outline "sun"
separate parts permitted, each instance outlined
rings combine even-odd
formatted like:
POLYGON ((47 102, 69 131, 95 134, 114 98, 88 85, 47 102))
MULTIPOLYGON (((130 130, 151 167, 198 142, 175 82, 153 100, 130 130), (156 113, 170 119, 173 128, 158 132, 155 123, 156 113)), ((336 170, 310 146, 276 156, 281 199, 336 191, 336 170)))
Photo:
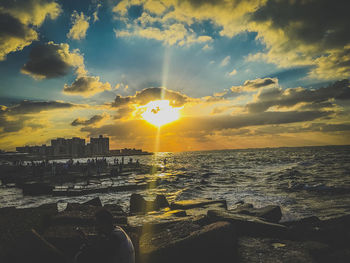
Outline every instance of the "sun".
POLYGON ((144 110, 144 111, 141 115, 143 119, 156 126, 159 127, 161 126, 177 120, 181 117, 180 116, 179 110, 182 108, 176 108, 171 106, 169 101, 167 100, 157 100, 155 101, 151 101, 147 104, 145 106, 141 106, 142 110, 144 110))

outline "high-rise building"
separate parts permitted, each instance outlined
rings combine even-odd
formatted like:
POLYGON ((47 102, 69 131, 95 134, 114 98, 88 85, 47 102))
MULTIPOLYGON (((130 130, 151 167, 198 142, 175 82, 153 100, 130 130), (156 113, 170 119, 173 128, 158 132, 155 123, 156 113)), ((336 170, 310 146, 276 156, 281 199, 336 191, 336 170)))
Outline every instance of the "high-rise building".
POLYGON ((58 138, 51 140, 51 144, 53 149, 53 155, 56 156, 65 156, 69 154, 68 146, 67 141, 66 139, 62 138, 58 138))
POLYGON ((51 139, 51 146, 46 146, 45 144, 41 146, 32 146, 16 147, 16 152, 27 153, 40 156, 70 157, 79 157, 99 155, 109 155, 109 138, 101 135, 97 138, 90 138, 90 143, 85 145, 85 140, 78 137, 74 137, 70 139, 61 138, 51 139))
POLYGON ((71 139, 67 139, 68 152, 71 157, 80 157, 85 155, 85 139, 82 139, 78 137, 74 137, 71 139))
POLYGON ((90 146, 91 154, 94 155, 105 155, 109 154, 109 138, 107 137, 103 137, 103 135, 101 135, 97 138, 90 138, 90 146))

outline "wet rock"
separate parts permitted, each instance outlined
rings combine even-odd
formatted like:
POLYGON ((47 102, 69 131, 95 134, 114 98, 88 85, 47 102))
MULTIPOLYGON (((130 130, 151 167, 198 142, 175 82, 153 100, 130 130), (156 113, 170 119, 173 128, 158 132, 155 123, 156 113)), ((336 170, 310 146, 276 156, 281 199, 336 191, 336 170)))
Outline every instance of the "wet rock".
POLYGON ((221 221, 227 221, 233 224, 236 229, 238 235, 258 236, 269 236, 273 237, 278 236, 287 236, 287 227, 283 225, 268 222, 256 217, 248 215, 237 214, 224 211, 220 210, 208 210, 208 219, 210 222, 221 221))
POLYGON ((169 263, 188 262, 199 262, 203 263, 210 262, 231 262, 234 260, 236 243, 236 237, 232 225, 227 222, 216 222, 216 223, 200 228, 200 227, 190 223, 185 223, 174 225, 158 233, 147 233, 141 236, 140 240, 139 257, 139 262, 146 263, 150 262, 155 263, 165 262, 169 263))
POLYGON ((17 209, 13 207, 0 209, 0 262, 7 262, 1 260, 1 257, 7 255, 11 251, 13 251, 14 246, 22 239, 25 234, 32 229, 36 229, 40 233, 44 231, 50 223, 50 218, 57 214, 57 204, 46 204, 36 208, 27 208, 17 209))
POLYGON ((319 232, 320 232, 319 237, 320 238, 335 247, 342 248, 349 248, 348 244, 350 243, 350 214, 348 215, 347 215, 331 218, 327 220, 322 220, 319 225, 320 225, 319 232))
POLYGON ((328 255, 329 251, 329 247, 323 243, 315 242, 298 242, 294 241, 265 238, 249 237, 240 237, 238 241, 238 246, 239 262, 244 263, 258 263, 262 262, 277 263, 283 262, 284 263, 293 263, 295 262, 306 263, 315 262, 313 263, 324 262, 333 262, 328 255))
POLYGON ((12 251, 7 256, 3 262, 20 263, 26 262, 31 263, 45 263, 49 262, 56 263, 64 263, 69 261, 66 256, 54 246, 46 240, 34 230, 26 232, 15 244, 12 251))
MULTIPOLYGON (((76 229, 76 226, 72 225, 56 225, 48 228, 43 235, 45 239, 56 247, 66 255, 72 258, 79 249, 83 242, 83 241, 79 236, 76 229)), ((80 230, 84 232, 88 240, 92 241, 92 240, 96 238, 97 234, 93 226, 79 226, 80 230)))
MULTIPOLYGON (((64 225, 85 226, 91 226, 95 224, 95 213, 101 208, 96 206, 86 205, 73 203, 68 205, 67 206, 66 210, 58 214, 51 219, 51 225, 64 225)), ((114 223, 123 225, 127 224, 127 219, 125 213, 117 208, 117 211, 113 210, 113 206, 109 206, 109 210, 107 206, 106 209, 110 211, 113 216, 114 223)))
POLYGON ((25 183, 21 185, 22 190, 24 195, 35 195, 33 196, 40 195, 47 195, 52 194, 53 188, 54 188, 53 186, 46 183, 43 183, 31 182, 29 183, 25 183))
POLYGON ((154 201, 148 201, 143 198, 140 194, 135 194, 135 193, 131 195, 130 200, 130 213, 143 213, 151 211, 158 210, 162 208, 170 206, 164 195, 157 195, 154 201))
POLYGON ((127 214, 120 205, 116 204, 107 204, 103 206, 105 207, 104 208, 111 212, 112 215, 115 216, 125 216, 123 217, 127 216, 127 214))
POLYGON ((97 198, 94 198, 88 201, 83 203, 83 205, 90 205, 98 207, 102 207, 102 203, 99 197, 95 197, 97 198))
POLYGON ((128 224, 130 228, 139 233, 147 231, 158 231, 173 224, 181 222, 191 222, 200 219, 190 216, 186 216, 186 212, 182 210, 173 210, 166 209, 154 212, 150 212, 146 214, 141 214, 127 217, 128 224))
POLYGON ((255 208, 250 204, 241 204, 235 209, 231 212, 259 217, 265 219, 265 220, 270 222, 277 223, 279 222, 282 216, 282 214, 281 210, 279 206, 270 205, 265 207, 259 208, 255 208))
POLYGON ((169 203, 165 196, 163 195, 157 195, 154 201, 156 203, 156 207, 161 208, 169 207, 169 203))
POLYGON ((170 208, 173 209, 181 209, 183 210, 195 208, 204 207, 208 205, 215 204, 220 204, 221 207, 225 209, 227 209, 227 205, 226 200, 212 200, 202 199, 199 199, 195 200, 184 200, 178 201, 171 203, 170 208))
POLYGON ((86 209, 82 210, 66 210, 53 217, 51 221, 52 225, 64 225, 83 226, 93 226, 95 223, 95 219, 94 215, 95 211, 97 211, 96 207, 92 206, 88 206, 90 207, 83 207, 86 209))

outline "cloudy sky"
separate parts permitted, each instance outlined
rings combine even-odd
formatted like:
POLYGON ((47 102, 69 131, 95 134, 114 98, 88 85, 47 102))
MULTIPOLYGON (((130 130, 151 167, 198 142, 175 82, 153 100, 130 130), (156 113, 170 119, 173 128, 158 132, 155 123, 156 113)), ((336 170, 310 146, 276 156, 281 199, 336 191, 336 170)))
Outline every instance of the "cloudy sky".
POLYGON ((85 138, 102 134, 111 138, 111 148, 135 147, 153 151, 158 137, 158 151, 177 151, 234 148, 350 144, 350 17, 348 13, 348 0, 123 0, 64 0, 60 1, 42 0, 0 0, 0 149, 13 150, 17 146, 49 143, 51 138, 79 136, 85 138), (168 100, 171 106, 179 110, 181 118, 158 128, 142 118, 141 109, 150 102, 161 99, 168 100))

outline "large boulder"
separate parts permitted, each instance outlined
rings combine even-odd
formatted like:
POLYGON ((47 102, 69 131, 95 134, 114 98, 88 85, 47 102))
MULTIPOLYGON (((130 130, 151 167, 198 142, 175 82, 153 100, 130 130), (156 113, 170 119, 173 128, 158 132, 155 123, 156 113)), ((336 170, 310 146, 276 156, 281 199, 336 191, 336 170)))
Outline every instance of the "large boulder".
POLYGON ((0 209, 0 262, 7 262, 2 260, 1 261, 1 257, 5 256, 9 253, 13 253, 14 248, 17 243, 32 229, 34 229, 41 233, 47 228, 50 223, 52 217, 57 214, 57 206, 54 202, 53 204, 45 204, 40 206, 36 208, 23 208, 17 209, 13 207, 5 208, 0 209))
POLYGON ((147 233, 141 236, 140 242, 138 262, 145 263, 176 263, 180 262, 187 263, 199 262, 203 263, 216 262, 235 262, 236 235, 231 224, 227 222, 216 222, 202 228, 191 223, 175 225, 158 233, 147 233))
POLYGON ((26 231, 18 241, 14 244, 13 249, 10 253, 6 255, 3 262, 20 263, 26 262, 27 263, 48 263, 46 262, 55 263, 69 263, 68 258, 59 250, 40 235, 34 230, 29 230, 31 231, 26 231))
POLYGON ((146 214, 140 214, 128 217, 128 226, 139 234, 152 231, 152 232, 159 231, 174 224, 182 222, 195 222, 200 219, 197 217, 187 216, 185 211, 181 210, 174 210, 165 209, 158 211, 150 212, 146 214))
POLYGON ((227 211, 217 210, 208 210, 208 219, 210 222, 223 221, 227 221, 233 224, 237 230, 237 235, 260 236, 285 236, 288 234, 287 230, 288 230, 286 226, 265 221, 259 218, 253 216, 231 213, 227 211))
POLYGON ((90 200, 83 203, 83 205, 90 205, 98 207, 102 207, 102 203, 99 197, 95 197, 97 198, 94 198, 90 200))
POLYGON ((137 194, 133 193, 130 198, 130 213, 146 213, 146 212, 158 210, 169 206, 169 204, 164 195, 157 195, 154 201, 148 201, 143 198, 140 194, 137 194))
POLYGON ((239 262, 244 263, 258 263, 262 262, 277 263, 283 262, 286 263, 292 263, 296 262, 301 263, 308 263, 312 262, 316 263, 323 262, 333 262, 329 256, 330 248, 325 244, 317 242, 299 242, 288 240, 282 240, 266 238, 252 237, 240 237, 238 240, 238 248, 239 262))
POLYGON ((262 218, 267 221, 275 223, 279 222, 282 216, 281 208, 278 206, 273 205, 269 205, 265 207, 259 208, 255 208, 250 204, 241 204, 243 205, 239 205, 236 209, 231 210, 232 212, 254 216, 262 218))

